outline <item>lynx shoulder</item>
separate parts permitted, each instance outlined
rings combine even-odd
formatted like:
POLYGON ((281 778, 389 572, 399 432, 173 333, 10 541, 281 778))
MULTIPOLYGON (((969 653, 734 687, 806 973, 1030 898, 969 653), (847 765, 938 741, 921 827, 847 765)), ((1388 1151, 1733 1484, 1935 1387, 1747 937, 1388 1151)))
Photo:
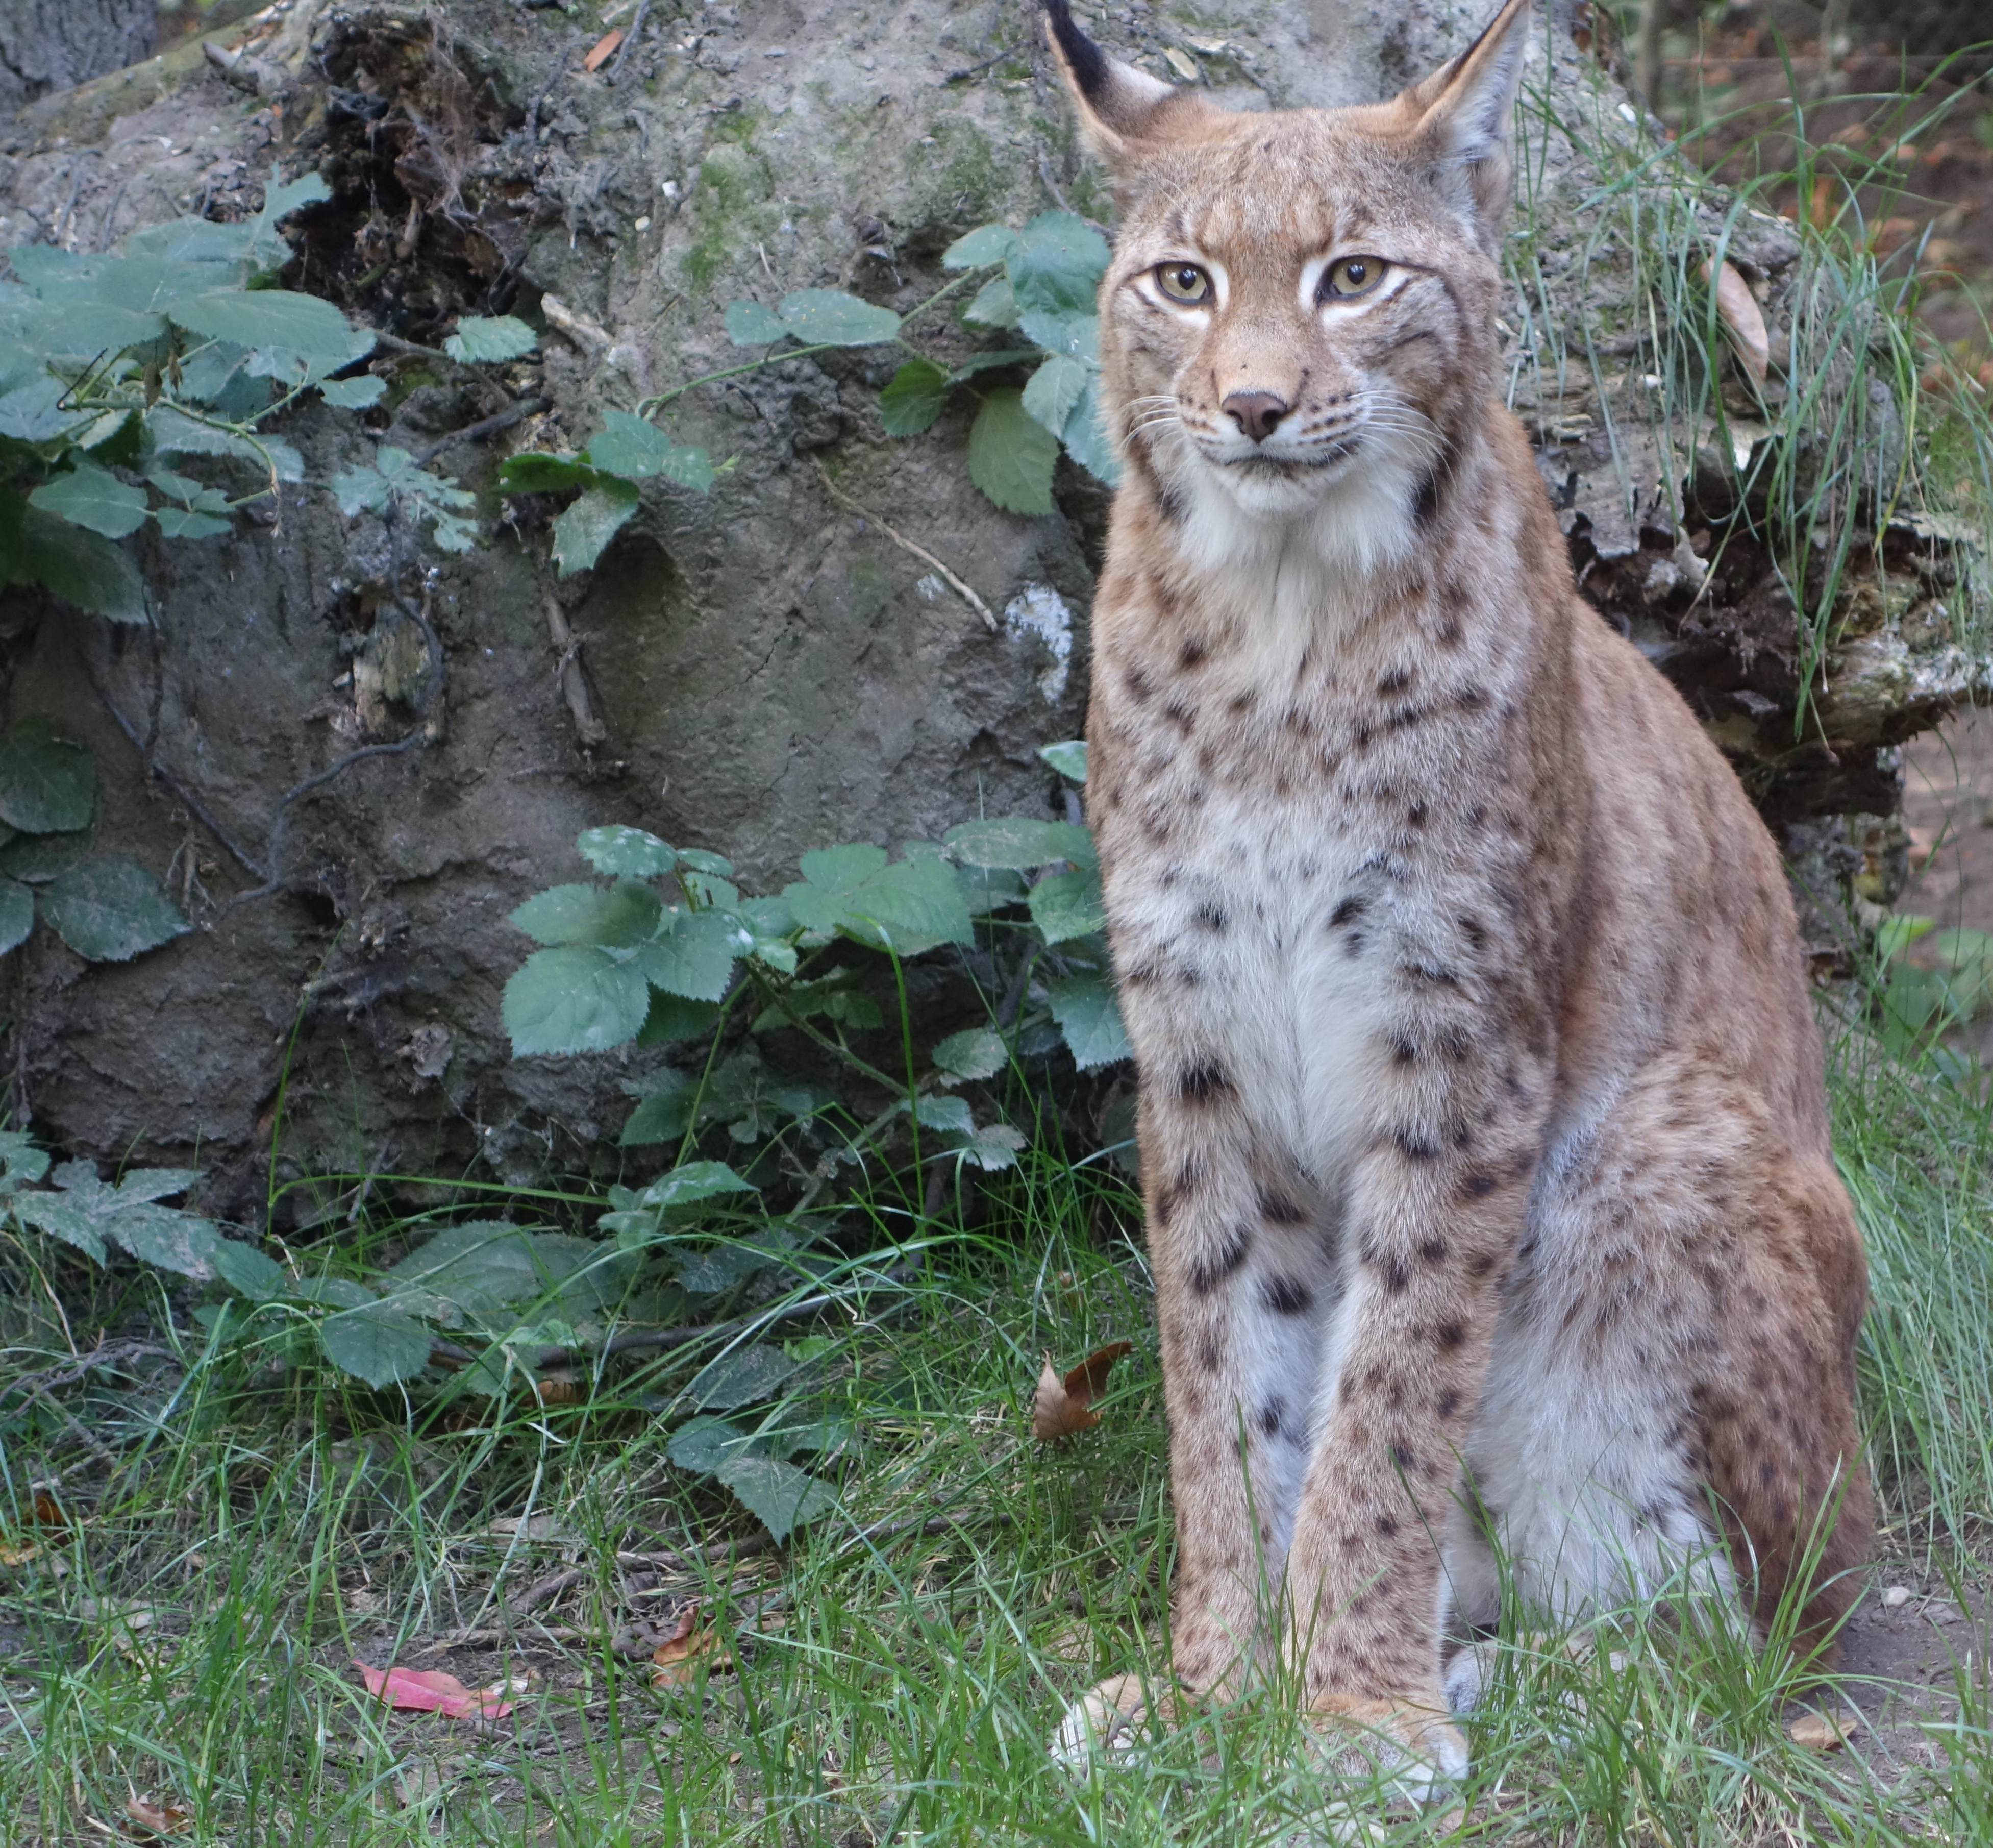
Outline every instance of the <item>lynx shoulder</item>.
MULTIPOLYGON (((1446 1711, 1471 1694, 1475 1657, 1457 1646, 1496 1615, 1499 1545, 1528 1602, 1558 1620, 1680 1580, 1759 1620, 1794 1596, 1809 1635, 1827 1635, 1850 1600, 1871 1518, 1853 1412, 1853 1347, 1866 1292, 1860 1236, 1829 1152, 1819 1043, 1780 861, 1735 778, 1673 689, 1581 600, 1523 433, 1499 402, 1497 256, 1510 186, 1509 121, 1528 34, 1521 0, 1444 69, 1379 107, 1235 116, 1110 60, 1052 0, 1048 23, 1086 138, 1114 176, 1120 228, 1099 299, 1106 402, 1125 467, 1095 606, 1089 791, 1122 1002, 1140 1069, 1141 1165, 1162 1342, 1179 1563, 1173 1595, 1174 1675, 1190 1695, 1224 1698, 1284 1663, 1326 1729, 1383 1720, 1412 1763, 1457 1773, 1465 1747, 1446 1711)), ((1125 1677, 1075 1705, 1058 1749, 1116 1733, 1142 1697, 1125 1677)))

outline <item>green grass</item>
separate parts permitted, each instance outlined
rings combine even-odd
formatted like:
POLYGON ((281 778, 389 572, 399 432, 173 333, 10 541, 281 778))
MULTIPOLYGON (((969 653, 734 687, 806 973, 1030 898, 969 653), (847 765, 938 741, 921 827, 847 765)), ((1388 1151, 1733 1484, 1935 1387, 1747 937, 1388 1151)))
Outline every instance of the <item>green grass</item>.
MULTIPOLYGON (((1340 1786, 1311 1757, 1288 1707, 1268 1699, 1208 1716, 1159 1744, 1144 1762, 1073 1782, 1047 1762, 1043 1743, 1068 1697, 1106 1672, 1163 1667, 1170 1555, 1159 1373, 1135 1202, 1099 1164, 1073 1167, 1038 1149, 972 1230, 883 1209, 853 1240, 901 1239, 902 1280, 771 1336, 829 1335, 795 1410, 849 1419, 853 1439, 828 1466, 839 1505, 776 1552, 723 1490, 667 1462, 672 1398, 698 1356, 619 1363, 582 1404, 365 1393, 265 1348, 212 1350, 183 1312, 143 1292, 93 1305, 93 1325, 138 1331, 165 1350, 0 1407, 0 1484, 9 1539, 40 1550, 0 1581, 0 1842, 101 1842, 132 1794, 186 1807, 190 1843, 730 1844, 807 1848, 882 1842, 1270 1843, 1324 1814, 1366 1817, 1378 1839, 1677 1843, 1993 1842, 1993 1721, 1982 1687, 1930 1730, 1935 1768, 1909 1774, 1885 1752, 1814 1757, 1786 1739, 1794 1671, 1728 1638, 1629 1614, 1584 1655, 1513 1634, 1472 1728, 1476 1768, 1459 1818, 1394 1812, 1383 1791, 1340 1786), (538 1677, 509 1718, 484 1727, 382 1711, 363 1696, 352 1661, 452 1668, 473 1686, 530 1668, 538 1677), (1030 1441, 1024 1410, 1044 1354, 1067 1364, 1112 1339, 1132 1340, 1094 1431, 1052 1449, 1030 1441), (646 1655, 614 1647, 619 1629, 696 1602, 733 1661, 684 1689, 654 1689, 646 1655), (527 1586, 570 1566, 580 1576, 528 1616, 508 1614, 527 1586), (51 1484, 73 1526, 36 1526, 35 1487, 51 1484), (481 1647, 438 1647, 470 1629, 481 1647)), ((1993 1412, 1987 1405, 1993 1262, 1984 1100, 1884 1061, 1853 1034, 1837 1047, 1835 1096, 1843 1162, 1869 1236, 1877 1300, 1863 1354, 1863 1391, 1895 1548, 1971 1545, 1993 1518, 1993 1412)), ((67 1353, 47 1299, 23 1290, 8 1303, 9 1380, 67 1353)))

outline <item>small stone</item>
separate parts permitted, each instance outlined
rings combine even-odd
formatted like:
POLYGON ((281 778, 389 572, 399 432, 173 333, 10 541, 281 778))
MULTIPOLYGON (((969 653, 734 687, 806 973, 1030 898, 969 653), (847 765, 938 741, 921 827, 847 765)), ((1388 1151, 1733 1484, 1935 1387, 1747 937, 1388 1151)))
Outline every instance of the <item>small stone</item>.
POLYGON ((1897 1609, 1907 1603, 1912 1594, 1908 1587, 1899 1584, 1885 1588, 1881 1594, 1880 1603, 1884 1609, 1897 1609))
POLYGON ((639 232, 648 231, 651 227, 651 221, 648 216, 641 216, 634 221, 634 228, 639 232))
POLYGON ((1954 1624, 1962 1620, 1963 1613, 1955 1603, 1940 1603, 1930 1607, 1926 1614, 1930 1621, 1937 1625, 1954 1624))
POLYGON ((1824 1753, 1839 1750, 1861 1726, 1860 1716, 1848 1708, 1838 1708, 1830 1712, 1806 1713, 1788 1727, 1788 1735, 1794 1744, 1806 1750, 1824 1753))

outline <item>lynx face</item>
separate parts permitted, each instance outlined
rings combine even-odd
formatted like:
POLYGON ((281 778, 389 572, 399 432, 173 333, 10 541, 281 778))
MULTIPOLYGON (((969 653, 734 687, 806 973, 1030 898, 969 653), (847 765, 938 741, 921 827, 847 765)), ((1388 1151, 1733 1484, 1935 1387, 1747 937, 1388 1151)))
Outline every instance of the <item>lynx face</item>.
POLYGON ((1370 565, 1405 549, 1452 449, 1452 433, 1493 385, 1499 220, 1508 188, 1506 129, 1522 53, 1520 33, 1477 46, 1435 77, 1383 107, 1234 116, 1117 65, 1072 74, 1092 114, 1085 126, 1118 180, 1122 226, 1101 296, 1102 355, 1110 423, 1132 467, 1148 474, 1207 563, 1264 539, 1255 529, 1305 522, 1324 526, 1328 549, 1370 565))

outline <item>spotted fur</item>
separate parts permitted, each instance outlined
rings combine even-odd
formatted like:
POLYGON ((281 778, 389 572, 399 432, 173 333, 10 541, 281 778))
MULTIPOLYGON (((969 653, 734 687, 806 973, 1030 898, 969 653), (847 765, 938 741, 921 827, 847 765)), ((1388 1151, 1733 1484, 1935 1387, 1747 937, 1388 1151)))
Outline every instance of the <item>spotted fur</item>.
POLYGON ((1860 1237, 1828 1152, 1820 1047, 1779 861, 1735 779, 1663 678, 1581 602, 1523 431, 1500 403, 1496 258, 1509 187, 1509 119, 1527 35, 1527 0, 1516 0, 1448 67, 1382 107, 1235 116, 1106 59, 1052 4, 1051 35, 1088 139, 1114 174, 1121 227, 1099 299, 1106 402, 1125 467, 1095 605, 1089 791, 1123 1004, 1140 1071, 1140 1139, 1161 1326, 1178 1541, 1172 1667, 1190 1692, 1222 1697, 1282 1656, 1320 1713, 1393 1713, 1407 1749, 1455 1768, 1464 1749, 1443 1714, 1442 1638, 1493 1620, 1497 1581, 1481 1522, 1501 1535, 1530 1600, 1565 1618, 1683 1574, 1764 1618, 1813 1548, 1820 1556, 1802 1596, 1807 1634, 1825 1636, 1846 1609, 1871 1520, 1852 1409, 1852 1350, 1866 1291, 1860 1237))

